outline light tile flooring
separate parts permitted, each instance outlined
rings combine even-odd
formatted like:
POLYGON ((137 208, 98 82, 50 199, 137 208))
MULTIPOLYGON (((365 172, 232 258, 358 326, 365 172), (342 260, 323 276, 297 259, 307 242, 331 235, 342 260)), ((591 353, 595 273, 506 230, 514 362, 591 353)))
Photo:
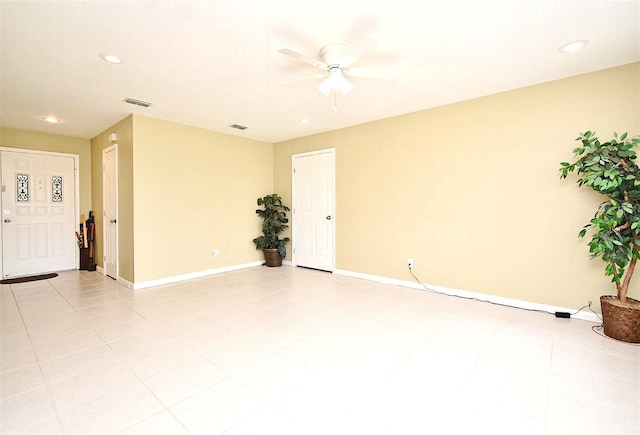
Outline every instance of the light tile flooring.
POLYGON ((1 422, 0 433, 131 434, 351 434, 640 434, 640 348, 603 338, 592 331, 592 323, 488 304, 299 268, 257 267, 134 292, 95 272, 64 272, 52 280, 2 286, 1 422))

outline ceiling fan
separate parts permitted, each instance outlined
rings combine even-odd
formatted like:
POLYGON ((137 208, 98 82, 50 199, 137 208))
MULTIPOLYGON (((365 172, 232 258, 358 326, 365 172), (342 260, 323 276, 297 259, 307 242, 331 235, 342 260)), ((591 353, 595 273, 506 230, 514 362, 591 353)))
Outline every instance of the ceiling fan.
POLYGON ((319 52, 321 60, 315 58, 289 49, 280 49, 279 52, 295 59, 319 68, 323 71, 306 78, 315 79, 324 79, 317 89, 325 95, 329 96, 332 90, 339 91, 344 95, 346 95, 353 90, 354 86, 345 76, 356 77, 383 78, 379 75, 373 74, 369 71, 361 68, 353 68, 352 65, 356 63, 358 59, 354 59, 347 56, 351 49, 349 45, 342 43, 333 43, 323 46, 319 52))

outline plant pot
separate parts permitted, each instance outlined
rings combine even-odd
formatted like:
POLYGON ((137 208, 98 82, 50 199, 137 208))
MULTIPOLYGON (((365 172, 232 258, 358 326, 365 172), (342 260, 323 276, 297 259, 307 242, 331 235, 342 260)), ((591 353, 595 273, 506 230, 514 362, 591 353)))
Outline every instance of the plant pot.
POLYGON ((605 295, 600 298, 605 335, 618 340, 631 343, 640 343, 640 301, 627 297, 624 304, 616 296, 605 295))
POLYGON ((282 264, 282 257, 277 249, 263 249, 266 266, 273 267, 280 267, 282 264))

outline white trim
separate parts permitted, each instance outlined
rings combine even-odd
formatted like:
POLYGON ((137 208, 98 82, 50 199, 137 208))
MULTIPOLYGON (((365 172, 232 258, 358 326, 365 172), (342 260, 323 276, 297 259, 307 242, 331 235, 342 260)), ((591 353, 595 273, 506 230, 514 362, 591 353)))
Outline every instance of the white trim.
MULTIPOLYGON (((447 295, 474 299, 521 309, 543 311, 552 314, 556 312, 568 312, 573 313, 574 310, 569 308, 531 302, 463 290, 425 284, 427 288, 435 292, 447 295)), ((214 269, 138 283, 132 283, 122 278, 118 278, 118 282, 130 289, 137 290, 199 278, 263 265, 265 261, 258 261, 214 269)), ((381 276, 366 274, 344 270, 336 269, 333 273, 344 276, 423 291, 427 291, 423 286, 414 281, 407 281, 381 276)), ((602 323, 595 313, 581 312, 571 316, 571 318, 596 323, 602 323)), ((283 266, 296 267, 289 261, 283 261, 283 266)))
MULTIPOLYGON (((74 227, 75 229, 79 228, 80 210, 80 191, 79 187, 80 183, 79 164, 80 154, 56 152, 27 149, 12 147, 0 146, 0 153, 3 151, 42 155, 55 156, 69 158, 73 158, 74 162, 74 179, 75 184, 74 189, 75 214, 74 221, 74 227)), ((1 229, 0 231, 0 270, 0 275, 4 275, 4 263, 2 255, 3 250, 2 244, 3 242, 1 229)), ((76 270, 79 270, 80 253, 80 249, 75 249, 75 260, 76 270)))
POLYGON ((292 162, 294 157, 304 157, 327 153, 333 153, 335 156, 335 147, 331 147, 333 148, 328 148, 322 149, 306 152, 294 154, 292 156, 292 162))
MULTIPOLYGON (((227 272, 264 265, 264 261, 257 261, 255 262, 247 263, 196 272, 154 280, 131 284, 131 288, 135 290, 158 286, 168 284, 184 281, 227 272)), ((120 278, 119 277, 118 281, 128 282, 120 278)))
POLYGON ((79 154, 56 152, 44 151, 32 149, 28 149, 13 147, 8 147, 4 146, 0 147, 0 151, 9 151, 22 153, 29 154, 41 154, 54 156, 67 157, 73 157, 77 160, 79 160, 79 154))
POLYGON ((134 290, 135 288, 135 284, 121 277, 117 277, 117 282, 123 285, 129 289, 134 290))
MULTIPOLYGON (((116 278, 118 279, 112 278, 113 279, 114 279, 119 283, 129 289, 133 289, 135 285, 131 282, 121 277, 116 278)), ((96 273, 98 273, 106 276, 106 272, 104 268, 100 265, 96 265, 96 273)))
MULTIPOLYGON (((427 291, 425 287, 437 293, 453 296, 476 299, 481 301, 493 303, 522 309, 544 311, 552 314, 556 312, 568 312, 573 313, 575 309, 531 302, 474 292, 426 284, 423 286, 414 281, 408 281, 344 270, 336 269, 335 274, 387 284, 401 286, 423 291, 427 291)), ((572 314, 571 318, 597 323, 601 323, 601 320, 593 313, 582 311, 574 315, 572 314)))

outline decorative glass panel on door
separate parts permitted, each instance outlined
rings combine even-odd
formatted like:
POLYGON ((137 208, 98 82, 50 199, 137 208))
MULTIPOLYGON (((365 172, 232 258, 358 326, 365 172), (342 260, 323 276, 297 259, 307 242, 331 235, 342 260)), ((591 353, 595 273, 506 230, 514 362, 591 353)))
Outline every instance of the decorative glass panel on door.
POLYGON ((17 194, 16 196, 17 202, 29 202, 29 174, 16 174, 16 184, 17 194))
POLYGON ((63 200, 63 191, 62 187, 63 177, 61 176, 52 176, 52 194, 51 198, 52 202, 62 202, 63 200))

